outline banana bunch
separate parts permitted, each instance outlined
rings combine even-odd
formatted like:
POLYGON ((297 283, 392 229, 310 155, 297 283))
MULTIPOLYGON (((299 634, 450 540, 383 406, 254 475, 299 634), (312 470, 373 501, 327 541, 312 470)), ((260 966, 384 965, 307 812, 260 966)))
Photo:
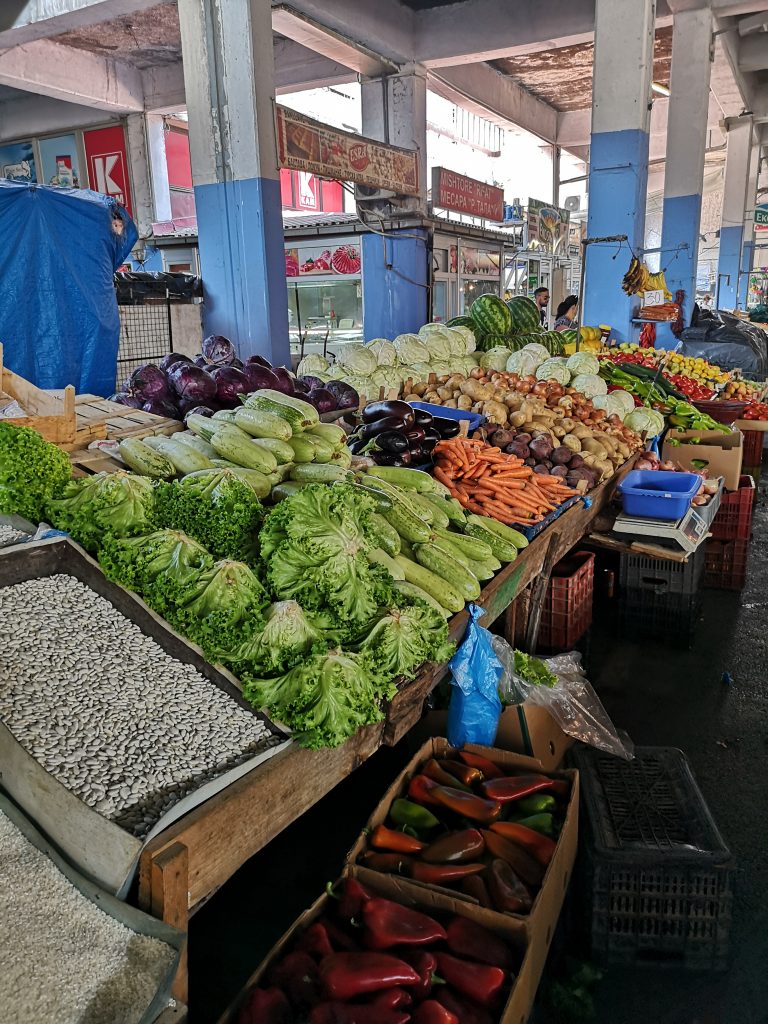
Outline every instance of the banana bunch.
POLYGON ((644 290, 657 291, 663 291, 666 301, 672 300, 672 294, 669 290, 666 283, 664 270, 648 275, 647 283, 644 290))
POLYGON ((629 295, 637 294, 650 289, 647 284, 650 276, 647 267, 633 255, 628 270, 624 276, 622 283, 622 289, 629 295))

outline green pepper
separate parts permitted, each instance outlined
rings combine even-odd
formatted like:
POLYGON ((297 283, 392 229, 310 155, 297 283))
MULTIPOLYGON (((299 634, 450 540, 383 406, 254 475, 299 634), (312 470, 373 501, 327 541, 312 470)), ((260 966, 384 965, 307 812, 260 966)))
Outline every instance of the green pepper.
POLYGON ((516 823, 523 825, 533 830, 550 837, 555 837, 555 831, 554 820, 551 813, 541 813, 524 818, 516 819, 516 823))
POLYGON ((525 815, 535 815, 547 812, 552 812, 556 807, 556 801, 554 797, 548 794, 539 793, 528 796, 516 802, 515 807, 518 813, 525 815))
POLYGON ((405 799, 399 798, 394 801, 390 810, 390 818, 397 825, 410 827, 418 832, 427 831, 436 827, 440 824, 439 820, 426 808, 405 799))

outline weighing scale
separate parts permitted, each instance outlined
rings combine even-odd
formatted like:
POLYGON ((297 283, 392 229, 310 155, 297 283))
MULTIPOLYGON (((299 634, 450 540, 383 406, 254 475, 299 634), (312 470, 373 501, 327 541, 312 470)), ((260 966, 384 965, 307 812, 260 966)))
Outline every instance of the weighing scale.
POLYGON ((710 527, 720 505, 723 488, 723 478, 720 478, 718 490, 705 506, 691 506, 683 517, 676 521, 672 521, 630 516, 622 512, 616 517, 613 532, 653 537, 662 545, 672 548, 676 546, 689 553, 694 552, 710 533, 710 527))

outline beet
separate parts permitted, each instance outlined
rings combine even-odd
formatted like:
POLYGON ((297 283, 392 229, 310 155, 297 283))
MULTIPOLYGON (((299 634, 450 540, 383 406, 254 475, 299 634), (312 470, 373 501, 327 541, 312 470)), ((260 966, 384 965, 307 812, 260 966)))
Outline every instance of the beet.
POLYGON ((551 458, 552 462, 557 465, 569 464, 574 454, 571 449, 566 446, 559 446, 552 451, 551 458))

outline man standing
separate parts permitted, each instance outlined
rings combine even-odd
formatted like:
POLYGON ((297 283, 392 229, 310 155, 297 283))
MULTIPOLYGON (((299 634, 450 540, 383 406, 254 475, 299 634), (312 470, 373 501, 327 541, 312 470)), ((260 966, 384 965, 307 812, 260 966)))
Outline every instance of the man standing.
POLYGON ((550 294, 548 288, 544 287, 539 287, 534 292, 534 300, 539 308, 541 325, 545 326, 547 317, 546 308, 550 299, 550 294))

